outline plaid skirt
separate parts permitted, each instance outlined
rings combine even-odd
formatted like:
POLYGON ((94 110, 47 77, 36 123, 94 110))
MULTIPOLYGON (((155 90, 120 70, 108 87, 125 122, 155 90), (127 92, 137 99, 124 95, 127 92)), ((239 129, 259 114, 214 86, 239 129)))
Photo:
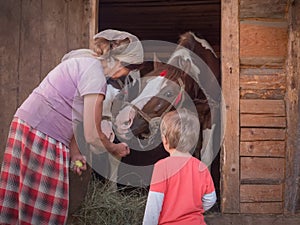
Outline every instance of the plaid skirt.
POLYGON ((69 173, 68 169, 69 163, 69 150, 66 146, 50 137, 32 128, 23 121, 15 117, 11 124, 3 161, 0 178, 0 224, 19 225, 31 224, 36 225, 49 224, 58 225, 66 223, 68 210, 69 198, 69 192, 68 181, 69 173))

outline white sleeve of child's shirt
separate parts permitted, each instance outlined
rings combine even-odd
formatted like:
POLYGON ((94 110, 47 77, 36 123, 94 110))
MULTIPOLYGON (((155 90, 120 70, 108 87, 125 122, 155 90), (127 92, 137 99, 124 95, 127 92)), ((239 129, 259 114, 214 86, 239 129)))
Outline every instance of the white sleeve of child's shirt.
POLYGON ((202 202, 204 211, 206 211, 210 209, 215 203, 217 198, 216 199, 216 195, 215 191, 212 192, 208 194, 205 194, 202 198, 202 202))
POLYGON ((159 192, 157 192, 149 191, 148 197, 143 220, 143 225, 157 225, 162 207, 163 202, 164 198, 164 194, 159 192))

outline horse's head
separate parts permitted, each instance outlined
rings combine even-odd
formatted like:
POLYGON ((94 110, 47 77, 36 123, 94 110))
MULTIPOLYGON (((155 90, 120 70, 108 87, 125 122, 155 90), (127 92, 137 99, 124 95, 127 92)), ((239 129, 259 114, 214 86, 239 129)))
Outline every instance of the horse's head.
POLYGON ((159 126, 162 116, 167 112, 179 107, 186 107, 193 106, 193 99, 200 98, 204 99, 205 96, 194 79, 186 73, 190 66, 190 62, 187 62, 186 66, 183 70, 171 65, 160 63, 158 63, 154 70, 145 76, 146 84, 140 95, 131 102, 124 103, 125 107, 116 115, 115 122, 117 133, 123 138, 132 138, 132 135, 136 136, 141 139, 146 138, 155 134, 159 134, 159 126))
POLYGON ((212 69, 217 72, 219 64, 213 64, 218 61, 212 49, 207 47, 208 43, 202 39, 198 39, 193 33, 189 32, 181 36, 178 47, 170 58, 167 64, 159 63, 155 63, 154 70, 145 76, 147 80, 146 85, 138 97, 131 102, 125 103, 115 118, 115 122, 116 132, 123 138, 131 139, 134 136, 141 138, 146 138, 158 132, 159 130, 160 119, 165 113, 178 107, 187 107, 194 106, 198 112, 200 120, 208 120, 210 113, 210 109, 207 98, 207 94, 211 99, 216 100, 211 89, 218 88, 219 74, 213 74, 212 69), (207 92, 206 87, 209 89, 207 92))

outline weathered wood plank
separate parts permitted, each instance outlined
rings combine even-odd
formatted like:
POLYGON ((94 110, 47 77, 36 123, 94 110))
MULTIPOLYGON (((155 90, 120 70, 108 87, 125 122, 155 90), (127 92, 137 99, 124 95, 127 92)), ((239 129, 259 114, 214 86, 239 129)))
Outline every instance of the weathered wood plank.
POLYGON ((266 18, 270 19, 273 18, 284 19, 286 14, 287 0, 267 0, 263 1, 259 0, 241 0, 240 3, 240 18, 266 18))
POLYGON ((251 114, 241 114, 240 117, 240 126, 243 127, 261 127, 280 128, 285 128, 286 126, 286 117, 280 116, 268 115, 267 113, 266 115, 262 114, 257 115, 251 114))
POLYGON ((285 97, 285 93, 286 93, 284 89, 283 89, 265 90, 267 89, 261 90, 257 89, 253 90, 245 89, 247 90, 240 90, 240 98, 243 99, 260 99, 279 100, 283 100, 285 97))
POLYGON ((278 75, 283 76, 281 75, 286 76, 286 70, 282 68, 267 68, 263 67, 257 68, 245 67, 241 67, 240 76, 254 75, 261 76, 265 75, 270 76, 274 76, 278 75))
POLYGON ((274 116, 286 116, 285 103, 283 100, 240 100, 240 113, 253 114, 264 114, 262 115, 268 114, 274 116))
POLYGON ((43 15, 41 14, 42 0, 38 0, 36 1, 22 1, 22 10, 21 27, 20 50, 19 80, 19 104, 21 104, 29 95, 36 86, 40 83, 41 79, 41 46, 36 44, 40 42, 41 36, 41 23, 43 15))
POLYGON ((283 180, 285 176, 285 159, 283 158, 271 158, 249 157, 241 157, 241 180, 283 180))
POLYGON ((281 56, 273 57, 269 56, 267 57, 241 57, 240 60, 242 66, 252 66, 265 67, 278 68, 282 68, 284 65, 286 58, 286 57, 281 56))
POLYGON ((241 71, 240 82, 240 97, 243 99, 284 99, 285 95, 286 85, 286 75, 282 69, 251 69, 247 68, 247 69, 243 68, 241 71))
POLYGON ((279 214, 283 213, 283 203, 281 202, 260 202, 258 203, 240 203, 240 205, 241 213, 260 214, 279 214))
POLYGON ((269 90, 280 89, 285 90, 286 88, 286 75, 284 74, 263 75, 258 75, 254 74, 252 75, 241 75, 240 78, 240 86, 242 90, 245 89, 265 89, 269 90))
POLYGON ((222 212, 227 213, 238 213, 240 209, 239 206, 239 187, 240 183, 239 178, 239 103, 239 22, 238 18, 239 4, 239 0, 229 0, 227 1, 221 1, 222 15, 222 45, 221 47, 222 51, 221 55, 222 65, 222 86, 225 108, 221 111, 226 112, 221 116, 226 129, 224 132, 224 141, 222 146, 221 159, 223 161, 221 171, 221 198, 222 212))
POLYGON ((251 21, 242 21, 240 24, 240 58, 242 64, 253 65, 262 65, 261 63, 269 65, 276 64, 280 64, 279 65, 283 63, 287 53, 287 23, 283 22, 277 22, 251 21))
POLYGON ((57 0, 50 1, 43 1, 41 12, 43 16, 42 22, 41 24, 42 28, 41 33, 41 50, 42 48, 41 57, 41 74, 42 78, 46 76, 48 72, 56 66, 60 62, 62 57, 67 51, 67 5, 65 1, 57 0))
MULTIPOLYGON (((73 1, 67 1, 67 16, 66 14, 67 22, 67 51, 80 48, 88 48, 89 46, 89 41, 90 37, 89 30, 89 22, 92 23, 96 23, 98 19, 92 19, 90 15, 90 8, 89 1, 75 0, 71 0, 73 1)), ((97 5, 95 8, 98 9, 97 5)), ((95 34, 95 30, 94 33, 92 34, 95 34)))
POLYGON ((243 57, 285 57, 287 53, 287 22, 270 22, 260 21, 244 20, 246 21, 241 21, 240 26, 240 56, 243 57))
POLYGON ((10 123, 12 119, 16 109, 18 106, 18 78, 19 72, 18 68, 19 62, 19 55, 20 45, 19 41, 20 37, 21 4, 21 1, 0 1, 0 28, 2 32, 1 38, 0 55, 0 100, 1 104, 0 123, 0 162, 2 162, 4 152, 9 128, 10 123))
POLYGON ((240 145, 240 155, 243 156, 256 156, 275 157, 285 157, 285 141, 254 141, 252 142, 241 142, 240 145))
POLYGON ((240 97, 243 99, 284 99, 285 95, 286 85, 286 77, 285 73, 283 69, 275 69, 265 68, 261 69, 251 68, 241 68, 240 85, 240 97))
POLYGON ((265 128, 241 128, 241 141, 258 141, 281 140, 285 140, 286 132, 286 130, 285 129, 265 128))
POLYGON ((276 201, 278 202, 283 201, 283 186, 284 185, 281 184, 277 185, 241 185, 240 190, 240 201, 243 202, 272 202, 276 201))

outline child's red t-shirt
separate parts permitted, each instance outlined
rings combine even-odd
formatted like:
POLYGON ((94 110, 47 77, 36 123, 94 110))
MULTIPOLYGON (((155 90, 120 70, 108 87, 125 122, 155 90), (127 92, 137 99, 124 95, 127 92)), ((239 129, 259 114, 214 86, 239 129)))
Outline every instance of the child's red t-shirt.
POLYGON ((204 163, 193 157, 185 157, 173 156, 161 160, 155 164, 151 182, 150 191, 162 193, 164 194, 163 204, 159 219, 159 224, 184 224, 182 225, 206 224, 203 215, 204 210, 202 206, 202 197, 206 194, 211 193, 215 191, 214 185, 209 171, 204 163))

